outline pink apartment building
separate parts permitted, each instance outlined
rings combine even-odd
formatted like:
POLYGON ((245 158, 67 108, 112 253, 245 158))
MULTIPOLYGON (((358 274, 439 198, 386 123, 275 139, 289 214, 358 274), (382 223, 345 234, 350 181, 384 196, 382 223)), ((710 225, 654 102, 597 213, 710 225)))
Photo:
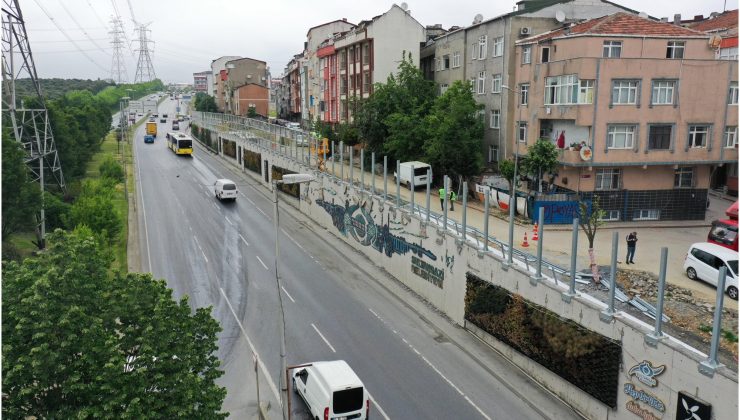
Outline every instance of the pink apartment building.
POLYGON ((584 197, 599 196, 608 220, 704 220, 710 178, 723 167, 737 162, 738 88, 738 64, 736 60, 717 60, 710 36, 702 32, 669 23, 655 21, 626 13, 616 13, 517 41, 515 86, 520 93, 515 110, 516 142, 521 155, 539 138, 545 137, 555 142, 560 138, 566 149, 560 149, 560 165, 549 179, 556 192, 576 192, 584 197), (567 150, 571 143, 583 144, 584 153, 567 150))

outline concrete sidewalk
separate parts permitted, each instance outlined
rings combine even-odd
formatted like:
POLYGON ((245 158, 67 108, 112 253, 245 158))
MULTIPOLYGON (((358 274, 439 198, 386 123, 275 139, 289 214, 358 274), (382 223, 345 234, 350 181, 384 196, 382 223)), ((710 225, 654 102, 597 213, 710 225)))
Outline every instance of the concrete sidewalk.
MULTIPOLYGON (((711 221, 718 218, 725 218, 724 211, 732 202, 722 197, 710 195, 710 205, 704 221, 665 221, 611 222, 600 228, 594 240, 594 250, 597 264, 606 266, 610 264, 613 231, 618 233, 618 259, 620 269, 640 270, 658 275, 661 247, 668 247, 667 282, 690 289, 698 299, 713 303, 717 297, 714 287, 687 279, 683 269, 683 263, 688 247, 693 243, 706 241, 711 221), (626 236, 633 231, 637 232, 638 240, 634 264, 623 264, 626 252, 626 236)), ((572 237, 572 227, 568 225, 548 225, 540 228, 540 235, 544 235, 543 258, 565 269, 569 269, 572 237)), ((514 228, 514 248, 536 255, 537 242, 532 240, 533 228, 531 221, 517 218, 514 228), (522 245, 525 232, 528 237, 529 248, 522 245)), ((489 219, 489 236, 508 244, 508 213, 492 207, 489 219)), ((483 232, 484 218, 483 202, 469 201, 467 207, 466 224, 483 232)), ((590 267, 587 236, 579 228, 578 241, 577 270, 581 271, 590 267)), ((458 196, 454 211, 448 211, 448 218, 460 223, 463 215, 462 197, 458 196)), ((432 187, 430 202, 431 213, 441 214, 439 196, 432 187)), ((392 200, 396 193, 396 185, 393 175, 395 164, 393 169, 388 168, 388 196, 392 200)), ((383 195, 382 159, 380 165, 375 164, 381 175, 375 175, 376 194, 383 195)), ((422 207, 426 206, 426 188, 415 191, 414 202, 422 207)), ((354 163, 353 177, 355 185, 360 185, 359 157, 354 163)), ((369 191, 373 183, 368 164, 364 177, 364 188, 369 191)), ((400 194, 403 200, 410 201, 411 191, 401 185, 400 194)), ((737 310, 738 302, 725 298, 725 306, 737 310)), ((344 163, 344 178, 347 182, 350 176, 349 165, 344 163)), ((337 177, 341 172, 341 164, 336 161, 334 171, 337 177)), ((326 172, 332 174, 332 163, 330 159, 326 165, 326 172)))

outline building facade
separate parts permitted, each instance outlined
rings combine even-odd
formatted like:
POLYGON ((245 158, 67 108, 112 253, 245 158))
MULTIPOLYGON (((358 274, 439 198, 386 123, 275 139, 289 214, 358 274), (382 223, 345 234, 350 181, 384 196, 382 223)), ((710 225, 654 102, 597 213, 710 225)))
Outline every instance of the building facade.
MULTIPOLYGON (((246 93, 246 89, 253 93, 255 88, 248 88, 249 85, 255 85, 263 87, 267 91, 268 83, 268 73, 267 66, 265 61, 248 58, 241 58, 225 62, 225 75, 223 95, 225 104, 224 111, 231 114, 246 115, 243 102, 241 105, 242 113, 237 112, 236 90, 242 87, 242 98, 246 93)), ((267 115, 265 111, 262 115, 267 115)))
POLYGON ((232 99, 233 115, 245 116, 249 115, 249 109, 252 107, 257 115, 267 118, 269 114, 269 89, 265 86, 261 84, 252 83, 248 83, 243 85, 238 86, 233 90, 232 99))
POLYGON ((217 106, 220 112, 224 112, 226 103, 225 96, 226 67, 227 62, 241 57, 237 56, 223 56, 212 61, 211 65, 211 69, 213 81, 212 97, 213 95, 217 106))
POLYGON ((718 167, 737 161, 738 87, 738 61, 716 60, 707 34, 674 24, 658 22, 627 13, 617 13, 519 41, 517 45, 515 81, 517 90, 523 92, 517 101, 516 148, 524 155, 538 138, 546 138, 562 146, 557 173, 550 178, 552 187, 559 191, 599 196, 608 220, 704 220, 710 177, 718 167), (568 150, 570 144, 583 151, 568 150))
POLYGON ((212 88, 212 71, 201 71, 203 72, 194 73, 193 76, 194 79, 193 86, 195 92, 201 92, 206 93, 210 95, 209 88, 212 88))

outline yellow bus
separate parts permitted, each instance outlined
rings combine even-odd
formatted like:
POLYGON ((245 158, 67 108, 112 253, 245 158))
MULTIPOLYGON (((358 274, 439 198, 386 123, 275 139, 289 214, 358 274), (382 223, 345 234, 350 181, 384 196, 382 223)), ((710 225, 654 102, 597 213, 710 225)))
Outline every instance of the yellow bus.
POLYGON ((193 151, 193 139, 189 136, 183 133, 175 132, 169 132, 166 136, 168 148, 172 150, 175 154, 180 155, 192 155, 193 151))

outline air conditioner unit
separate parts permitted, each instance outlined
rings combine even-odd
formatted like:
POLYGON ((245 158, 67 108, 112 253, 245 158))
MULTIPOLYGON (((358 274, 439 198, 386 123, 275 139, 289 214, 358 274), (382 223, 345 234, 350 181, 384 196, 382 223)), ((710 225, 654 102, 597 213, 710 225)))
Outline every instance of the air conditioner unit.
POLYGON ((524 35, 523 36, 527 35, 531 35, 532 31, 532 28, 530 27, 524 27, 520 28, 520 35, 524 35))

